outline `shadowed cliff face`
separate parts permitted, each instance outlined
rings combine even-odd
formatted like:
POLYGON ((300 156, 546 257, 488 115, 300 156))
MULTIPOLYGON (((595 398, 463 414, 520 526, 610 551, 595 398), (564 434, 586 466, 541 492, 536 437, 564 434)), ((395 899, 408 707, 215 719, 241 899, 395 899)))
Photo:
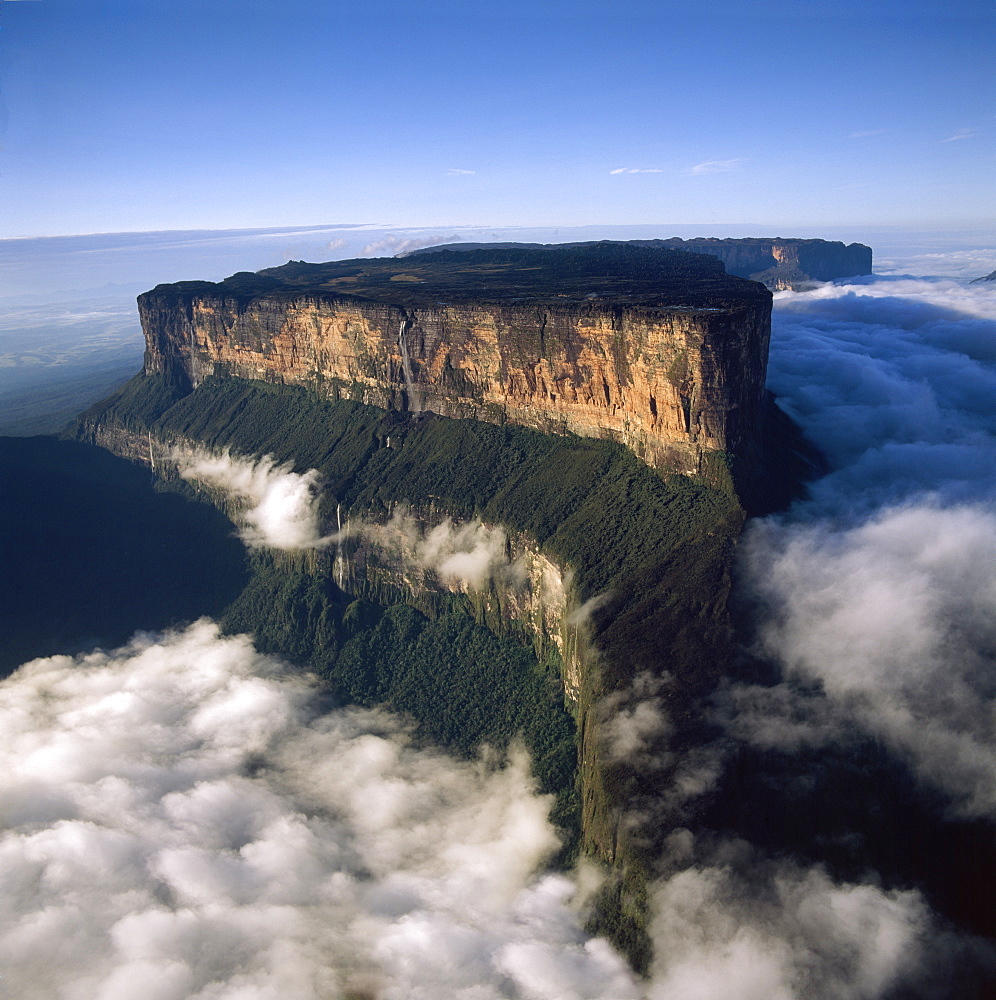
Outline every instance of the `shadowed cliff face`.
POLYGON ((238 275, 221 284, 195 283, 159 287, 139 299, 147 342, 146 373, 182 370, 195 386, 215 373, 304 386, 330 398, 349 398, 387 408, 515 424, 550 433, 568 433, 620 441, 652 467, 714 477, 716 452, 734 456, 748 466, 755 460, 769 336, 770 295, 758 285, 727 276, 715 260, 666 250, 609 245, 554 251, 505 250, 320 265, 293 264, 256 275, 238 275))

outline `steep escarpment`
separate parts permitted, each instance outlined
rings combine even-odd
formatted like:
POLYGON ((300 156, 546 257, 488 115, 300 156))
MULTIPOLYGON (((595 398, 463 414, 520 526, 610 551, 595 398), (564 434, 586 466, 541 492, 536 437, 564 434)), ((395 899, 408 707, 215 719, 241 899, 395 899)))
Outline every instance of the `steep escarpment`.
MULTIPOLYGON (((434 727, 444 717, 458 734, 486 733, 482 713, 531 720, 538 695, 520 706, 523 688, 501 687, 497 705, 495 676, 486 672, 395 676, 408 660, 398 611, 358 635, 350 610, 359 598, 383 607, 402 601, 450 629, 454 607, 499 635, 524 637, 537 655, 540 670, 575 720, 574 770, 556 786, 562 823, 575 824, 579 848, 617 873, 606 884, 597 924, 640 964, 646 963, 645 892, 657 842, 669 827, 636 818, 634 788, 643 796, 647 780, 665 790, 680 755, 661 751, 673 764, 648 774, 610 738, 613 700, 630 698, 640 674, 659 678, 672 722, 655 736, 689 746, 701 737, 697 700, 716 683, 733 659, 727 602, 732 554, 744 515, 732 494, 680 476, 662 477, 615 442, 539 433, 515 426, 388 411, 345 400, 325 400, 299 387, 220 377, 206 378, 196 390, 162 375, 141 375, 110 400, 88 412, 80 423, 79 436, 168 474, 178 446, 225 450, 247 456, 267 454, 322 473, 322 532, 366 524, 372 529, 301 557, 256 555, 254 578, 224 620, 236 631, 253 631, 260 644, 320 671, 339 698, 380 698, 434 727), (448 518, 458 525, 479 524, 505 533, 504 557, 511 573, 491 573, 476 586, 448 588, 418 566, 397 516, 400 504, 424 534, 448 518), (462 709, 437 701, 452 690, 460 692, 462 709)), ((562 775, 560 744, 536 743, 542 766, 562 775)), ((447 638, 440 644, 461 663, 460 641, 447 638)))
POLYGON ((115 396, 82 416, 77 435, 173 478, 185 452, 266 456, 321 475, 321 533, 336 540, 299 555, 255 553, 252 580, 221 618, 229 629, 253 631, 258 644, 320 672, 338 698, 386 705, 413 716, 428 737, 465 750, 523 731, 544 789, 555 793, 567 843, 604 862, 609 871, 594 923, 644 968, 648 960, 647 887, 662 840, 682 817, 668 786, 678 780, 684 754, 707 738, 700 703, 730 668, 733 636, 727 606, 732 555, 745 516, 735 486, 762 477, 761 445, 771 293, 756 283, 729 276, 716 259, 663 249, 609 244, 556 251, 492 250, 418 258, 289 265, 224 281, 160 286, 139 298, 148 345, 145 370, 115 396), (436 531, 472 533, 501 568, 454 582, 424 554, 436 531), (463 620, 514 644, 464 664, 464 648, 482 648, 463 620), (662 724, 633 734, 618 726, 648 697, 662 724), (520 660, 523 641, 534 667, 520 660))
MULTIPOLYGON (((798 288, 817 282, 872 273, 872 250, 867 245, 855 243, 846 245, 841 242, 817 239, 755 238, 724 239, 710 238, 683 239, 676 237, 664 240, 630 240, 627 245, 676 250, 712 256, 722 261, 728 273, 761 282, 775 290, 798 288)), ((448 244, 408 252, 410 256, 430 254, 442 250, 470 250, 490 246, 486 244, 448 244)), ((553 249, 559 245, 514 244, 520 248, 553 249)), ((572 246, 588 246, 592 244, 575 244, 572 246)))
POLYGON ((770 323, 770 294, 757 284, 730 277, 715 259, 653 247, 600 243, 594 246, 542 251, 491 250, 417 258, 288 265, 251 275, 237 275, 217 285, 200 282, 161 286, 140 297, 139 305, 147 340, 146 373, 179 373, 196 386, 208 376, 221 374, 306 387, 326 398, 346 398, 390 409, 514 424, 545 432, 617 440, 652 467, 724 481, 730 464, 743 475, 756 466, 770 323))

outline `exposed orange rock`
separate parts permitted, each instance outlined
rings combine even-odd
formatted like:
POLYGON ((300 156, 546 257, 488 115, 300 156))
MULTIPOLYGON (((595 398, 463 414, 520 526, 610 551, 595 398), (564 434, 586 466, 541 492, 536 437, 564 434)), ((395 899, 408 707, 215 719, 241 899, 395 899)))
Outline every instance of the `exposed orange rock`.
MULTIPOLYGON (((220 374, 303 386, 326 396, 348 398, 383 407, 500 423, 511 422, 549 433, 569 433, 619 441, 652 466, 687 474, 711 474, 717 452, 750 462, 756 453, 770 328, 770 294, 753 283, 724 276, 720 277, 750 291, 739 298, 724 283, 722 293, 669 304, 666 284, 654 301, 623 302, 599 296, 564 295, 565 301, 485 301, 427 302, 423 300, 379 301, 327 291, 292 294, 289 288, 244 299, 225 294, 225 286, 200 283, 178 295, 147 293, 139 302, 148 344, 146 371, 163 371, 179 364, 195 386, 207 376, 220 374)), ((399 272, 405 266, 405 288, 414 286, 411 259, 392 262, 399 272)))

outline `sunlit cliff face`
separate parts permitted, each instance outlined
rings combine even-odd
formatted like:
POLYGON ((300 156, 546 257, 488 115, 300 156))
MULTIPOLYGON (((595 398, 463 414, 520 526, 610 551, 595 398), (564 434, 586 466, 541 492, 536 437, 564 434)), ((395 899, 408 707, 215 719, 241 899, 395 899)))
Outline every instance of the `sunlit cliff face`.
POLYGON ((553 266, 566 252, 505 251, 499 266, 477 260, 479 254, 437 254, 401 260, 308 265, 307 280, 295 278, 294 264, 247 278, 240 298, 222 285, 163 286, 141 297, 140 308, 148 344, 146 371, 182 370, 195 385, 215 372, 298 385, 335 397, 343 396, 384 407, 521 425, 543 431, 613 439, 625 444, 650 465, 684 473, 705 473, 713 453, 734 453, 746 460, 756 453, 769 337, 770 294, 758 284, 727 276, 713 257, 615 246, 612 259, 601 263, 598 249, 576 251, 578 273, 553 266), (446 257, 458 258, 481 288, 465 289, 447 269, 446 257), (689 272, 668 272, 672 259, 689 272), (520 266, 510 278, 506 258, 520 266))

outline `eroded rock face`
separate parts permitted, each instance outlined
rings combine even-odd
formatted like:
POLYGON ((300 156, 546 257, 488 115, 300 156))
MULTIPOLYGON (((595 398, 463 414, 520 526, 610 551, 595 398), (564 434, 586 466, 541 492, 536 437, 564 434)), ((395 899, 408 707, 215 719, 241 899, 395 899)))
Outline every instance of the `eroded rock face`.
POLYGON ((326 265, 293 265, 260 273, 267 289, 254 290, 250 275, 235 283, 160 286, 138 300, 147 341, 146 372, 182 370, 194 384, 218 374, 300 385, 332 398, 346 397, 382 407, 503 423, 507 421, 545 432, 619 440, 650 465, 686 474, 711 474, 717 453, 731 454, 749 466, 756 452, 770 328, 770 294, 754 283, 731 278, 707 258, 641 247, 599 259, 596 250, 574 250, 565 267, 564 252, 507 251, 432 255, 418 259, 338 262, 326 265))

